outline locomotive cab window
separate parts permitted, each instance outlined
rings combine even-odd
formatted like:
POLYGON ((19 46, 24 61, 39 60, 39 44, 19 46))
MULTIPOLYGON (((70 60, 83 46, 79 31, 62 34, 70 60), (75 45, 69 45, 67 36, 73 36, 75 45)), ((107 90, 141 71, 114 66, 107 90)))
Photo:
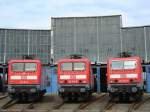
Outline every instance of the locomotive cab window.
POLYGON ((74 63, 74 70, 85 70, 85 63, 83 63, 77 62, 79 63, 74 63))
POLYGON ((37 67, 37 64, 35 63, 25 63, 25 71, 36 71, 37 67))
POLYGON ((61 66, 61 70, 66 70, 64 71, 68 70, 72 70, 73 69, 72 64, 73 63, 62 63, 61 66))
POLYGON ((23 71, 36 71, 37 67, 37 64, 35 63, 13 63, 12 66, 12 71, 16 72, 23 71))
POLYGON ((85 63, 81 62, 72 62, 66 63, 67 62, 61 64, 61 70, 66 71, 77 71, 80 70, 78 71, 85 70, 85 63))
POLYGON ((112 62, 111 66, 112 70, 119 70, 123 69, 123 61, 112 61, 112 62))
POLYGON ((136 61, 124 61, 124 69, 135 69, 136 67, 136 61))
POLYGON ((112 61, 112 62, 111 66, 112 70, 116 70, 129 69, 135 69, 137 64, 135 60, 130 60, 132 61, 112 61))
POLYGON ((12 71, 24 71, 24 63, 13 63, 12 66, 12 71))

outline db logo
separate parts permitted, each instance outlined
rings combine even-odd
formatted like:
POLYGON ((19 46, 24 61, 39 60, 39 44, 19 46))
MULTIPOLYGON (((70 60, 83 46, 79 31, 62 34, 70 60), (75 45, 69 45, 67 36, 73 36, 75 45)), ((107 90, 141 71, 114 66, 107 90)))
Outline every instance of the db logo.
POLYGON ((24 80, 28 78, 25 76, 21 76, 21 79, 25 79, 24 80))

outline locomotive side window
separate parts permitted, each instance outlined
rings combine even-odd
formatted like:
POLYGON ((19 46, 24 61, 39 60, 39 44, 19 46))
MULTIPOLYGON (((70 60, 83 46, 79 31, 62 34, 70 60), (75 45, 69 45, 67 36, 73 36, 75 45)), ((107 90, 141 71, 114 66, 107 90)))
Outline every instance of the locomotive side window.
POLYGON ((85 63, 83 63, 77 62, 79 63, 74 63, 74 70, 85 70, 85 63))
POLYGON ((35 63, 25 63, 25 71, 36 71, 37 67, 37 64, 35 63))
POLYGON ((24 71, 24 63, 13 63, 12 66, 12 71, 24 71))
POLYGON ((72 70, 73 69, 72 64, 73 63, 62 63, 61 66, 61 70, 72 70))

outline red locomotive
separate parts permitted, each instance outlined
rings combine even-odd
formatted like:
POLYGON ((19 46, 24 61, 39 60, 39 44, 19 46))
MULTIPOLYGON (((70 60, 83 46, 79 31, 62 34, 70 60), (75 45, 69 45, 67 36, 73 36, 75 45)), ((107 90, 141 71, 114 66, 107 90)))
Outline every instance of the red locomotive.
POLYGON ((74 55, 73 55, 69 58, 67 58, 59 60, 58 65, 58 87, 59 95, 65 100, 77 100, 77 99, 82 97, 83 98, 89 98, 87 97, 91 96, 94 86, 94 78, 91 73, 91 63, 89 59, 85 57, 74 55))
POLYGON ((130 98, 131 98, 135 100, 140 100, 142 98, 143 90, 142 72, 141 60, 140 57, 128 57, 126 58, 111 58, 108 60, 107 67, 107 74, 108 88, 108 92, 109 92, 111 97, 113 97, 113 98, 118 96, 119 98, 119 100, 128 100, 129 102, 130 98))
POLYGON ((10 95, 13 99, 25 100, 25 101, 33 99, 32 100, 39 98, 41 96, 43 96, 46 91, 46 83, 45 81, 46 77, 43 73, 42 75, 42 65, 40 60, 34 59, 36 60, 30 59, 25 59, 21 60, 13 60, 9 61, 8 68, 8 91, 10 95))

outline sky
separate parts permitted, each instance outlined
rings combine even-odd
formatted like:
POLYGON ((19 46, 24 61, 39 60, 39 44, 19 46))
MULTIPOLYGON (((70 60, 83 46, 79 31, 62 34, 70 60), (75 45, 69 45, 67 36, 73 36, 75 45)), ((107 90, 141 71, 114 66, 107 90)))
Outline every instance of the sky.
POLYGON ((32 29, 50 29, 51 27, 51 17, 58 17, 87 16, 97 16, 122 15, 122 22, 124 27, 150 25, 150 0, 0 0, 0 28, 11 28, 32 29))

